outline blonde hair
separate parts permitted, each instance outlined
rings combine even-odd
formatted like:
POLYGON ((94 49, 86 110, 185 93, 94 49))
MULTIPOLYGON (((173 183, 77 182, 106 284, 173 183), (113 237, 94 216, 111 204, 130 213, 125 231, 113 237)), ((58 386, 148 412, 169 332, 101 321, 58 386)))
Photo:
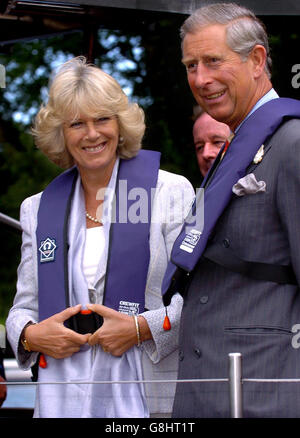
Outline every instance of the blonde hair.
POLYGON ((66 148, 63 131, 63 124, 72 117, 75 121, 80 115, 93 118, 104 117, 116 117, 118 122, 120 138, 117 153, 121 158, 129 159, 136 156, 141 147, 141 142, 145 131, 144 112, 136 103, 130 103, 127 97, 116 80, 94 65, 87 63, 85 57, 76 57, 64 63, 54 77, 49 90, 49 98, 47 104, 41 107, 36 117, 32 131, 36 145, 51 161, 63 168, 70 168, 75 162, 66 148))

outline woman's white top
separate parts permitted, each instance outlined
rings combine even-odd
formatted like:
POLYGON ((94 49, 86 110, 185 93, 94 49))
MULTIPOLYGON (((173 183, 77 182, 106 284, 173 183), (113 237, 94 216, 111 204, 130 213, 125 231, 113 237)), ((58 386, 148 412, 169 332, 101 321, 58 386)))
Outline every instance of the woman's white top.
POLYGON ((83 272, 87 282, 89 290, 93 287, 96 274, 105 245, 105 241, 104 232, 103 226, 99 226, 95 227, 86 229, 86 236, 84 253, 83 260, 83 272))

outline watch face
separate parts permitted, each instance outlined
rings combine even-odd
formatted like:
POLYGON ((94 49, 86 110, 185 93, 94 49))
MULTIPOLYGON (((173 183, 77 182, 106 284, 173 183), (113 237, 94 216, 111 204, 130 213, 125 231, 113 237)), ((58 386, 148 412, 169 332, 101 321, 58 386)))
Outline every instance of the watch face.
POLYGON ((21 342, 25 350, 29 352, 31 351, 27 343, 26 339, 23 339, 21 342))
POLYGON ((33 324, 33 322, 29 321, 24 327, 20 337, 21 339, 21 343, 23 347, 26 351, 31 352, 31 349, 30 349, 26 339, 25 338, 25 329, 29 326, 33 324))

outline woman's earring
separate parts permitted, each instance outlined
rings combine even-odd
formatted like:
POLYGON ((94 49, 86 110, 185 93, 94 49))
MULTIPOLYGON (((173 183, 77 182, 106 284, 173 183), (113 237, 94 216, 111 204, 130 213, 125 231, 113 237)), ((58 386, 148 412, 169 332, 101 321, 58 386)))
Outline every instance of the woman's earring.
POLYGON ((119 136, 119 145, 122 145, 124 142, 124 138, 121 136, 119 136))

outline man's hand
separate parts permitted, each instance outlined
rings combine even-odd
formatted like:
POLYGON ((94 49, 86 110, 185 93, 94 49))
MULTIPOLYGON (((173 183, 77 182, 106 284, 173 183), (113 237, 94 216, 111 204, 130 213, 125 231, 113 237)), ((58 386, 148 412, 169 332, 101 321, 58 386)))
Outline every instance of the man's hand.
POLYGON ((33 324, 26 327, 24 334, 30 349, 50 356, 56 359, 66 358, 79 351, 80 346, 88 342, 89 334, 82 335, 77 333, 74 331, 65 327, 63 323, 72 316, 79 312, 81 308, 80 303, 79 305, 72 307, 66 309, 37 324, 33 324))

